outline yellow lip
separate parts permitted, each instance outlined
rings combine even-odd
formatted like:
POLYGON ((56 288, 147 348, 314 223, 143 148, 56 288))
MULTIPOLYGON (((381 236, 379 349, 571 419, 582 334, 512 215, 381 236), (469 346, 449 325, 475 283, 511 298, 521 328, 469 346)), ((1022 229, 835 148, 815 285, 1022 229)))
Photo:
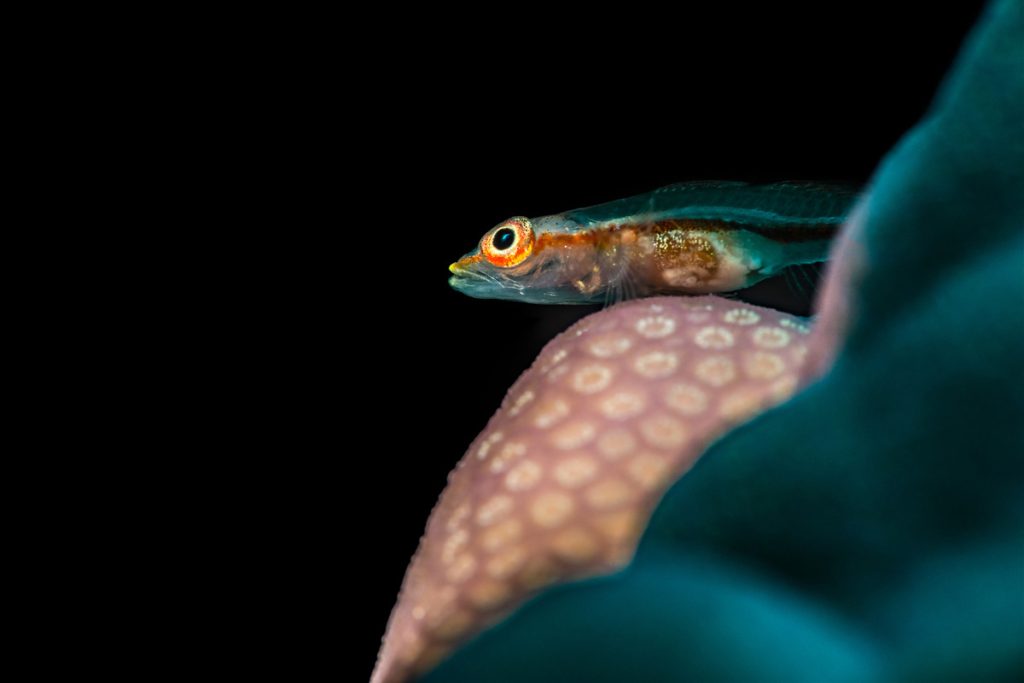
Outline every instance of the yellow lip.
POLYGON ((470 270, 471 266, 482 259, 481 254, 472 254, 464 257, 458 261, 453 263, 449 267, 449 271, 454 274, 463 274, 470 270))

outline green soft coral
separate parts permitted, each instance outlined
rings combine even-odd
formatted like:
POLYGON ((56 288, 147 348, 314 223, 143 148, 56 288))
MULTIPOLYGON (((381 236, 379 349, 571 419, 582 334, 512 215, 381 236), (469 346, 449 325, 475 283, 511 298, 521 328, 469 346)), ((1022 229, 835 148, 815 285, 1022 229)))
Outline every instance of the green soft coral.
POLYGON ((428 681, 839 681, 1024 680, 1024 183, 1024 3, 1016 0, 994 3, 969 41, 929 116, 885 160, 876 175, 856 240, 864 252, 864 268, 850 294, 850 327, 833 368, 793 400, 725 437, 668 493, 652 519, 633 565, 617 575, 552 589, 471 643, 424 679, 428 681))

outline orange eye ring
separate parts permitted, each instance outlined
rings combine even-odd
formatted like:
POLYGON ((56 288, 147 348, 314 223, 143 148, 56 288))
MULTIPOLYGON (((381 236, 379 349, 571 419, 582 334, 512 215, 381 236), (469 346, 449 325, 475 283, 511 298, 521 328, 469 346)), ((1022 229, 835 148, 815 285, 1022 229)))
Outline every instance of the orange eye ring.
POLYGON ((488 262, 497 267, 506 268, 515 266, 523 262, 532 252, 534 241, 534 233, 529 219, 524 217, 514 217, 500 224, 487 233, 481 241, 481 250, 488 262))

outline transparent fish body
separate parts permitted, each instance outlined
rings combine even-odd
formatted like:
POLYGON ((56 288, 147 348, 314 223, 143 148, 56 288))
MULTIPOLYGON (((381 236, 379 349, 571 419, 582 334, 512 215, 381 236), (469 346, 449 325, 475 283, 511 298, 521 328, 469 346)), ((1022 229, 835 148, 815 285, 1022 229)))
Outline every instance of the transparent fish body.
POLYGON ((740 290, 791 266, 825 261, 830 241, 852 207, 857 193, 845 188, 804 183, 753 185, 736 182, 680 183, 632 197, 536 219, 512 218, 487 232, 476 249, 450 266, 452 287, 473 297, 509 299, 537 303, 596 303, 660 294, 702 294, 740 290))

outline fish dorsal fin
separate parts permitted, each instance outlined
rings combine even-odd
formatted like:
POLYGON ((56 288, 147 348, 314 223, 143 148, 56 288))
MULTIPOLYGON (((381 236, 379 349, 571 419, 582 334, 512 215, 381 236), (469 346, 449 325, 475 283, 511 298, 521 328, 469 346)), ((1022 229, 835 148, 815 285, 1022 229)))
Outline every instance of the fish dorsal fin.
POLYGON ((857 197, 857 192, 847 187, 809 182, 783 182, 757 185, 736 181, 697 181, 672 184, 641 195, 567 212, 566 216, 585 224, 646 216, 653 220, 668 218, 723 221, 761 227, 837 224, 844 220, 857 197))

